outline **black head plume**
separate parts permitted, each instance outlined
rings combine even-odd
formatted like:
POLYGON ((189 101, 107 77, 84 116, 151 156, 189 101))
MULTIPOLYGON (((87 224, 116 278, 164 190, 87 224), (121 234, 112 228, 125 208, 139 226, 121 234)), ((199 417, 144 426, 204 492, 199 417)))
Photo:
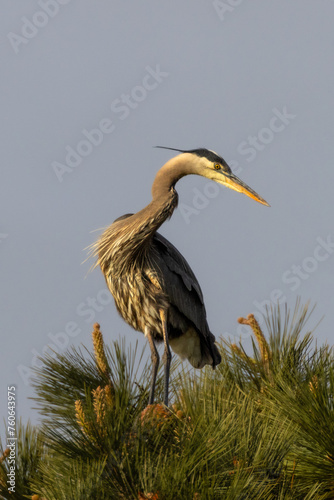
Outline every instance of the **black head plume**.
POLYGON ((159 148, 176 151, 182 153, 191 153, 196 155, 200 157, 204 157, 210 160, 208 161, 221 163, 222 165, 227 166, 227 164, 223 158, 213 151, 205 148, 200 148, 189 150, 184 150, 173 148, 161 146, 156 146, 154 147, 159 148))
POLYGON ((191 152, 189 151, 183 150, 175 148, 160 146, 154 146, 155 148, 159 148, 169 150, 171 150, 184 153, 187 152, 191 152))

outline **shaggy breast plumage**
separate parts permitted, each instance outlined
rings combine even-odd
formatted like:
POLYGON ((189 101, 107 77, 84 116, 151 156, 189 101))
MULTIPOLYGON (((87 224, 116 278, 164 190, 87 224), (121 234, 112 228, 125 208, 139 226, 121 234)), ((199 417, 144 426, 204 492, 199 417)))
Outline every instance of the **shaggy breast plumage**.
POLYGON ((145 326, 156 332, 155 336, 163 338, 161 323, 159 319, 159 309, 167 310, 168 303, 162 289, 157 287, 158 281, 155 285, 143 268, 139 269, 134 266, 130 271, 113 276, 112 271, 106 275, 106 282, 108 287, 114 298, 117 310, 126 322, 138 331, 145 332, 145 326))

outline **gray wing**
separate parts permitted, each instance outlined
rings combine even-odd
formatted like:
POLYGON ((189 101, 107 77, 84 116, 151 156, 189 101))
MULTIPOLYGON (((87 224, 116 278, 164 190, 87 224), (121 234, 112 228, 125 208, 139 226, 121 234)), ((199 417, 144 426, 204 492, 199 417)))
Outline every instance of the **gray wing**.
POLYGON ((164 290, 171 304, 177 307, 180 312, 193 323, 202 335, 207 338, 211 336, 207 322, 206 316, 206 312, 201 288, 194 274, 186 260, 176 248, 165 238, 160 233, 155 233, 152 240, 152 245, 157 251, 158 264, 163 275, 164 283, 164 290))
POLYGON ((213 362, 213 368, 221 362, 221 356, 215 344, 215 336, 210 332, 206 317, 206 312, 202 292, 199 284, 194 274, 186 260, 181 254, 168 240, 156 232, 152 239, 152 246, 154 250, 156 262, 163 276, 163 289, 172 305, 176 307, 186 318, 194 324, 201 338, 201 342, 206 346, 205 350, 209 349, 213 362))
POLYGON ((153 239, 153 243, 158 247, 160 251, 160 255, 163 256, 165 262, 170 270, 175 273, 182 278, 183 283, 190 292, 193 290, 195 291, 200 301, 204 307, 204 301, 202 291, 196 277, 185 258, 182 255, 170 242, 159 233, 155 233, 153 239))

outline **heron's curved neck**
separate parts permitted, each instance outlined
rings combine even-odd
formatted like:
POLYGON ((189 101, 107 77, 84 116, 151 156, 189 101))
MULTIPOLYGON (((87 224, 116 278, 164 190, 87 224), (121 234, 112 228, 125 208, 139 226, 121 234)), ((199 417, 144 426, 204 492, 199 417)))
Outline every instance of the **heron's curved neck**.
POLYGON ((152 201, 146 207, 135 214, 132 221, 132 230, 133 234, 140 233, 143 240, 148 239, 161 225, 165 220, 171 216, 178 203, 178 195, 174 188, 176 182, 184 176, 193 173, 191 160, 193 156, 186 154, 182 154, 169 160, 157 173, 152 186, 152 201))
POLYGON ((111 265, 113 275, 118 276, 134 265, 145 253, 148 248, 151 238, 165 220, 171 216, 178 203, 178 196, 174 188, 175 183, 181 178, 186 175, 194 173, 191 163, 192 155, 182 154, 170 160, 158 171, 152 186, 152 201, 143 209, 133 215, 114 222, 102 235, 98 246, 99 262, 103 271, 105 265, 111 265))
POLYGON ((152 202, 159 201, 170 195, 171 189, 173 189, 177 181, 186 175, 194 173, 192 166, 192 155, 188 154, 183 154, 175 157, 168 161, 157 173, 152 186, 152 202))

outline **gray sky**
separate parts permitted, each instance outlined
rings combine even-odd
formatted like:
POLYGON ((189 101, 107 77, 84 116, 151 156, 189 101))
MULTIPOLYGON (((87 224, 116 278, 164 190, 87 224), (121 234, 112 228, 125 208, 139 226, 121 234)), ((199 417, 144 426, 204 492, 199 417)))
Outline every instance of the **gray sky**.
POLYGON ((334 3, 329 0, 216 1, 116 2, 77 0, 4 0, 0 19, 2 75, 0 86, 2 159, 0 242, 1 272, 1 416, 6 414, 7 385, 17 384, 19 416, 35 418, 28 396, 34 395, 29 384, 29 370, 46 346, 91 345, 92 324, 98 320, 107 341, 125 336, 128 342, 146 343, 142 335, 133 331, 118 316, 99 269, 85 277, 91 263, 81 264, 85 258, 84 249, 99 235, 91 231, 109 225, 120 214, 138 211, 150 201, 150 188, 156 172, 174 153, 152 148, 155 144, 183 148, 207 147, 221 154, 237 174, 272 205, 269 209, 244 196, 197 177, 184 178, 176 185, 180 196, 179 208, 161 230, 184 254, 200 281, 206 302, 209 324, 216 336, 241 336, 249 343, 249 335, 236 323, 239 316, 254 312, 260 320, 264 302, 287 301, 292 308, 298 296, 318 304, 310 326, 325 316, 316 333, 317 341, 333 343, 334 298, 333 293, 334 242, 333 209, 334 34, 333 27, 334 3))

